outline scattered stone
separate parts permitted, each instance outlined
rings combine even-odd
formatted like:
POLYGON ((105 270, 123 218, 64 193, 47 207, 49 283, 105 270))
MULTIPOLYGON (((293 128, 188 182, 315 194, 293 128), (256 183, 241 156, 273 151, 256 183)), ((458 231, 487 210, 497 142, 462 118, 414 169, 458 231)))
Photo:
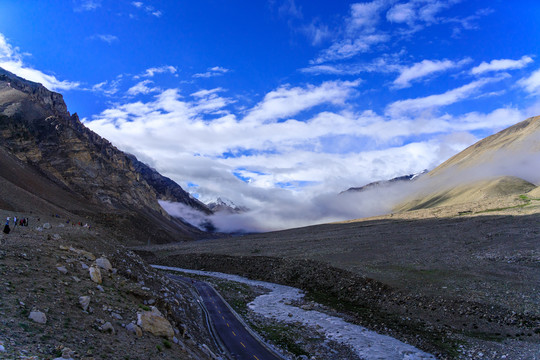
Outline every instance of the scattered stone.
POLYGON ((89 272, 91 280, 98 284, 101 284, 102 282, 102 278, 100 269, 97 266, 93 265, 89 268, 89 272))
POLYGON ((97 259, 96 260, 96 265, 101 268, 108 271, 112 271, 113 268, 109 260, 103 256, 97 259))
POLYGON ((44 324, 46 324, 47 320, 45 313, 44 313, 40 311, 31 311, 28 318, 32 320, 37 323, 44 324))
POLYGON ((82 280, 80 279, 76 276, 72 276, 72 279, 77 283, 78 283, 82 280))
POLYGON ((89 266, 86 264, 82 262, 80 263, 83 270, 89 269, 89 266))
POLYGON ((112 317, 118 320, 123 320, 123 317, 119 314, 115 312, 111 312, 111 317, 112 317))
POLYGON ((143 333, 141 328, 137 325, 133 323, 129 323, 126 327, 126 330, 129 332, 134 334, 138 337, 142 337, 143 333))
POLYGON ((68 271, 65 266, 57 266, 57 270, 63 274, 67 274, 68 272, 68 271))
POLYGON ((115 333, 115 330, 113 326, 110 322, 105 322, 99 329, 103 332, 109 332, 113 334, 115 333))
POLYGON ((163 316, 156 307, 152 306, 150 311, 141 311, 137 313, 138 320, 137 321, 137 325, 141 327, 143 331, 149 332, 156 336, 161 336, 170 339, 174 338, 174 331, 169 321, 165 318, 163 316))
POLYGON ((52 227, 50 223, 44 223, 43 225, 43 229, 51 229, 52 227))
POLYGON ((79 303, 84 311, 87 311, 91 300, 91 297, 89 296, 83 296, 79 297, 79 303))

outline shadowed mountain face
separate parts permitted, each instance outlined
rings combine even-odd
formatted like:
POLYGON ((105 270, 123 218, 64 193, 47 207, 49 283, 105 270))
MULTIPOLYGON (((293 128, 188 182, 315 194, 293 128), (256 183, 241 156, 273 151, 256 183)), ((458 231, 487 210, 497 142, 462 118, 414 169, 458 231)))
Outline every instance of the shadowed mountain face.
MULTIPOLYGON (((4 157, 10 157, 11 167, 1 167, 0 172, 2 179, 60 209, 82 212, 95 219, 122 219, 122 226, 132 228, 134 238, 162 242, 192 239, 204 235, 201 231, 186 223, 170 217, 159 205, 158 200, 165 200, 183 203, 205 213, 212 213, 205 205, 192 198, 179 186, 131 156, 124 153, 83 125, 76 114, 70 115, 60 94, 49 91, 41 85, 20 78, 0 68, 0 145, 4 157), (31 177, 40 177, 39 182, 42 186, 28 186, 31 177)), ((32 204, 13 203, 12 206, 32 208, 32 204)))

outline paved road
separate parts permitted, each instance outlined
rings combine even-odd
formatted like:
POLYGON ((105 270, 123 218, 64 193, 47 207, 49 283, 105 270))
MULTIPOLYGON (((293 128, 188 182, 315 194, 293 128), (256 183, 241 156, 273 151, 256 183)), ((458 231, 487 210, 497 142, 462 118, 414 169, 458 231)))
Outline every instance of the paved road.
POLYGON ((223 300, 211 286, 204 282, 175 275, 169 275, 172 279, 190 283, 196 288, 201 297, 206 308, 215 331, 223 344, 234 359, 239 360, 282 360, 280 358, 265 347, 248 332, 243 325, 230 310, 223 300))

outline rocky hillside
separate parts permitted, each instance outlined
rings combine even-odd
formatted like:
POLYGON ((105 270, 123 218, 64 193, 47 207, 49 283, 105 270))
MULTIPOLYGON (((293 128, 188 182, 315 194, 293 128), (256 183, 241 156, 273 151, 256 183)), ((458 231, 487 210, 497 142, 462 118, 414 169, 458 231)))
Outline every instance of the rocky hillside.
MULTIPOLYGON (((205 205, 193 199, 179 186, 131 156, 127 155, 83 125, 76 114, 70 115, 60 94, 49 91, 41 85, 20 78, 0 68, 0 147, 17 158, 22 164, 16 168, 25 167, 54 184, 57 190, 62 189, 65 195, 57 197, 53 202, 55 206, 68 210, 70 201, 61 200, 73 197, 78 198, 87 215, 96 221, 107 222, 113 225, 134 228, 130 238, 141 241, 163 242, 193 239, 204 235, 201 231, 185 222, 170 217, 159 205, 158 200, 168 200, 182 203, 207 213, 211 212, 205 205)), ((47 198, 48 194, 40 187, 27 187, 27 182, 11 179, 16 186, 21 186, 38 198, 47 198)), ((11 175, 3 167, 0 174, 7 180, 11 175)))
POLYGON ((418 180, 410 197, 395 207, 394 212, 406 211, 461 204, 489 202, 495 201, 500 203, 499 207, 512 206, 511 201, 519 196, 534 196, 534 194, 524 195, 536 189, 540 182, 540 173, 537 168, 540 164, 540 116, 530 118, 484 139, 478 142, 454 156, 418 180))
POLYGON ((106 228, 81 226, 87 219, 80 217, 51 216, 37 212, 17 212, 0 209, 0 218, 10 217, 11 233, 0 233, 0 274, 3 279, 0 289, 0 359, 83 359, 87 360, 116 359, 213 359, 213 352, 218 352, 206 327, 203 315, 195 297, 186 285, 173 282, 146 265, 140 258, 119 244, 106 228), (13 216, 28 218, 28 226, 13 227, 13 216))

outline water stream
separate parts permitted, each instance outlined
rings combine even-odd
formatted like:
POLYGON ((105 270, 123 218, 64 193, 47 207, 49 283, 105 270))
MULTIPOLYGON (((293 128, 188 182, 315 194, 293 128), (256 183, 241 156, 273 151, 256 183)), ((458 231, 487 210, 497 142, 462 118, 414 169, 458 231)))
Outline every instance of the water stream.
POLYGON ((240 276, 221 273, 177 268, 157 265, 152 266, 156 268, 213 277, 246 284, 253 286, 258 286, 268 289, 269 293, 259 296, 247 305, 251 310, 265 317, 288 323, 295 323, 300 322, 307 326, 317 328, 327 338, 349 346, 360 358, 368 360, 419 360, 436 359, 434 356, 389 336, 379 334, 364 327, 346 322, 341 318, 313 310, 305 310, 289 304, 302 298, 304 294, 300 289, 261 281, 251 280, 240 276))

